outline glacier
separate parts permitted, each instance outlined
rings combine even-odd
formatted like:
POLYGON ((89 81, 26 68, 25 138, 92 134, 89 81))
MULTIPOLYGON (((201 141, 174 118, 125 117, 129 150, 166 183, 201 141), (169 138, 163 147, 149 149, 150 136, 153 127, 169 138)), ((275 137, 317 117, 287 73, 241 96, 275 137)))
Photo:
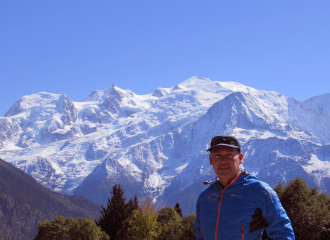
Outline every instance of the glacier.
POLYGON ((95 90, 80 102, 74 102, 67 95, 42 92, 23 97, 10 108, 4 117, 0 117, 0 157, 32 176, 49 189, 60 193, 81 195, 99 204, 106 204, 109 193, 114 184, 120 183, 125 191, 125 197, 131 198, 136 192, 140 198, 151 197, 158 207, 180 203, 185 213, 193 212, 198 194, 204 188, 203 181, 213 179, 215 175, 209 162, 206 150, 212 137, 218 135, 234 135, 240 140, 244 157, 241 168, 256 175, 260 179, 273 186, 280 182, 286 184, 297 176, 303 177, 309 186, 316 186, 320 191, 328 193, 330 189, 330 94, 326 94, 302 101, 271 91, 258 90, 235 82, 221 82, 199 77, 192 77, 171 88, 158 88, 152 94, 138 95, 129 90, 125 90, 113 85, 104 90, 95 90))

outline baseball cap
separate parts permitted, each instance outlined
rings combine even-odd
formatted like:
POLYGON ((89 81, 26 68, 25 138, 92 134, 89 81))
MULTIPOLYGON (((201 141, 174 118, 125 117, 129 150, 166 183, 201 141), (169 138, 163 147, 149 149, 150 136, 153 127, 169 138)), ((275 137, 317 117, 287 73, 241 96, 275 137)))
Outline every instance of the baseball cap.
POLYGON ((209 151, 213 148, 220 145, 225 146, 236 148, 238 148, 239 152, 241 152, 241 149, 238 141, 235 137, 231 136, 214 136, 211 141, 211 145, 209 149, 206 150, 209 151))

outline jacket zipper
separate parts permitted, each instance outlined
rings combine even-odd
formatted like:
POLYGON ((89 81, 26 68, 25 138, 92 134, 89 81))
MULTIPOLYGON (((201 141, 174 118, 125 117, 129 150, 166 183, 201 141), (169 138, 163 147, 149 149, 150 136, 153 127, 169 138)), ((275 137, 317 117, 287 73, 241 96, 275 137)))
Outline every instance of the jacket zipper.
POLYGON ((244 240, 244 230, 243 223, 241 223, 241 230, 242 240, 244 240))
POLYGON ((219 219, 220 211, 222 196, 225 189, 221 190, 220 191, 219 201, 218 208, 217 219, 215 231, 215 240, 217 240, 217 232, 219 219))
MULTIPOLYGON (((241 172, 234 180, 227 185, 224 189, 220 190, 219 202, 218 206, 218 210, 217 219, 215 231, 215 240, 217 240, 217 234, 219 219, 221 204, 223 192, 235 181, 236 181, 238 177, 243 173, 241 172)), ((244 235, 241 236, 243 236, 243 240, 244 240, 244 235)))

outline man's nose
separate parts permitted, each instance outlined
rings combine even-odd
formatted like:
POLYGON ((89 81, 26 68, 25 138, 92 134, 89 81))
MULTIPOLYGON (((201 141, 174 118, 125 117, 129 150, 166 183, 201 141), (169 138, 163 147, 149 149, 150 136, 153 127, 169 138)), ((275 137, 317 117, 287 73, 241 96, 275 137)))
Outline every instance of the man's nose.
POLYGON ((226 156, 224 155, 225 156, 220 156, 219 159, 219 161, 226 161, 227 163, 228 160, 226 156))

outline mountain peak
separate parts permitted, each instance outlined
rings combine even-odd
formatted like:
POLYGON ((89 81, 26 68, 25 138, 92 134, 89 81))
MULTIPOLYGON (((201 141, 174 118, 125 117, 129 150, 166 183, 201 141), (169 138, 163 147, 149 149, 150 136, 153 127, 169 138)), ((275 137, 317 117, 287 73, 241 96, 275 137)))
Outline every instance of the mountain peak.
POLYGON ((192 77, 186 80, 179 84, 181 86, 185 88, 192 88, 192 87, 194 88, 203 84, 205 84, 213 82, 213 81, 207 78, 200 77, 196 76, 192 77))
POLYGON ((61 94, 55 94, 44 92, 41 92, 33 94, 24 96, 18 101, 9 109, 5 115, 5 117, 9 117, 25 112, 29 111, 33 108, 37 108, 40 107, 44 108, 55 107, 55 102, 58 101, 61 96, 61 94))
POLYGON ((211 138, 217 135, 229 134, 239 137, 245 157, 244 168, 258 175, 264 180, 275 182, 284 180, 288 181, 298 174, 307 174, 324 191, 330 191, 328 184, 330 177, 329 151, 330 133, 328 106, 328 95, 317 97, 304 102, 295 101, 275 92, 258 90, 239 83, 212 81, 206 78, 192 77, 170 88, 157 88, 152 94, 138 95, 113 85, 104 90, 95 90, 81 102, 72 102, 67 95, 40 93, 23 97, 9 112, 5 118, 0 118, 0 157, 27 172, 46 186, 56 191, 71 194, 79 187, 79 193, 103 203, 107 200, 105 196, 114 183, 124 184, 126 192, 134 194, 137 190, 141 197, 151 197, 161 204, 170 204, 176 200, 187 200, 186 211, 191 212, 195 207, 187 202, 196 197, 196 189, 202 189, 204 180, 214 176, 213 169, 209 164, 206 148, 211 138))

